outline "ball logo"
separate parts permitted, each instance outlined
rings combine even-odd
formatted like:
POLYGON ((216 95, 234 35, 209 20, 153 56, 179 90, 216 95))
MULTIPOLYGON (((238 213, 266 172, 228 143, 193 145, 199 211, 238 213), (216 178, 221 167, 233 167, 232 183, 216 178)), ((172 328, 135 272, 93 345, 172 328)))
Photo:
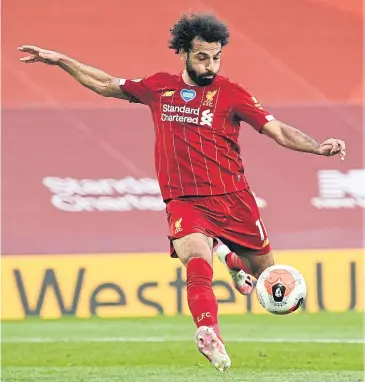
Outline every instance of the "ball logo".
POLYGON ((285 295, 286 288, 285 287, 285 286, 280 283, 276 283, 278 284, 273 285, 272 289, 272 293, 274 301, 277 302, 282 302, 285 295))
POLYGON ((282 297, 282 293, 280 289, 276 289, 275 294, 275 296, 279 298, 282 297))
POLYGON ((180 93, 182 99, 186 102, 188 102, 192 100, 196 97, 196 91, 191 89, 182 89, 180 93))

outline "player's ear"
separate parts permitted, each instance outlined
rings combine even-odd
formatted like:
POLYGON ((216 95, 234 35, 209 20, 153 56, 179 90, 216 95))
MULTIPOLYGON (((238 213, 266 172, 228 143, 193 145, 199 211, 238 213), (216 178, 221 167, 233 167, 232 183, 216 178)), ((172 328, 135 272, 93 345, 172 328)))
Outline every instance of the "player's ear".
POLYGON ((180 49, 179 55, 181 60, 185 63, 187 59, 187 53, 184 49, 180 49))

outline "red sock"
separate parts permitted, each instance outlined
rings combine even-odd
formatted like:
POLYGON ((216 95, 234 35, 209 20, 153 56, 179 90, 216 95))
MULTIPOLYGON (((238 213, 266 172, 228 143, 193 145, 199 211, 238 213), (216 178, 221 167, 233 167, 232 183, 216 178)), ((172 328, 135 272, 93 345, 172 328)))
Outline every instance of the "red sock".
POLYGON ((187 265, 187 294, 188 304, 195 323, 197 327, 204 326, 212 327, 219 338, 221 339, 218 323, 218 304, 212 288, 213 269, 208 262, 201 258, 192 258, 187 265))
POLYGON ((252 271, 245 265, 240 257, 233 252, 230 252, 230 253, 226 255, 226 261, 228 268, 230 268, 232 270, 242 270, 247 273, 251 275, 252 275, 252 271))

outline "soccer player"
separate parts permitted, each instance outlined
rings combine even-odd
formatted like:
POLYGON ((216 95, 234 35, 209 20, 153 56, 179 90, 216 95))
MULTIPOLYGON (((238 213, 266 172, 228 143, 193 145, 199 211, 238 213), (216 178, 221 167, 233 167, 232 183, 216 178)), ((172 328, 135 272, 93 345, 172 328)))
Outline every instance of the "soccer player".
POLYGON ((257 99, 242 86, 218 75, 223 48, 229 41, 229 32, 227 26, 212 15, 194 14, 182 16, 171 29, 172 38, 168 46, 182 59, 185 68, 179 75, 161 72, 139 79, 132 80, 114 77, 100 70, 81 63, 63 54, 33 46, 21 46, 19 50, 30 54, 20 59, 24 63, 40 62, 59 66, 82 85, 105 97, 113 97, 146 105, 150 108, 154 122, 155 138, 155 168, 166 209, 170 232, 169 237, 172 257, 178 257, 186 267, 188 304, 197 328, 195 335, 198 350, 220 371, 227 370, 232 365, 220 334, 218 323, 218 306, 212 287, 213 268, 212 263, 213 249, 219 240, 224 244, 217 249, 218 258, 227 266, 237 290, 244 295, 252 292, 252 275, 257 278, 266 268, 274 264, 273 256, 266 231, 252 192, 246 179, 238 142, 241 121, 248 123, 258 132, 271 138, 278 144, 289 149, 318 155, 331 156, 339 154, 343 161, 346 154, 345 143, 341 140, 331 138, 320 144, 300 131, 278 120, 261 106, 257 99))

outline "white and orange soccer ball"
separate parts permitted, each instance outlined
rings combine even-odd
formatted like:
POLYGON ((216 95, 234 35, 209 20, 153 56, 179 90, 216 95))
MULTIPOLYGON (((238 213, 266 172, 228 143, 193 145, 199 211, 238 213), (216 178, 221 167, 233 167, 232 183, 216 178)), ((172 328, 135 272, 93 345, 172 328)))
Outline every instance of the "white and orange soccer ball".
POLYGON ((258 278, 256 286, 256 293, 260 303, 268 312, 280 315, 289 314, 297 310, 303 303, 306 297, 307 291, 305 280, 300 272, 295 268, 285 265, 275 265, 266 269, 258 278))

